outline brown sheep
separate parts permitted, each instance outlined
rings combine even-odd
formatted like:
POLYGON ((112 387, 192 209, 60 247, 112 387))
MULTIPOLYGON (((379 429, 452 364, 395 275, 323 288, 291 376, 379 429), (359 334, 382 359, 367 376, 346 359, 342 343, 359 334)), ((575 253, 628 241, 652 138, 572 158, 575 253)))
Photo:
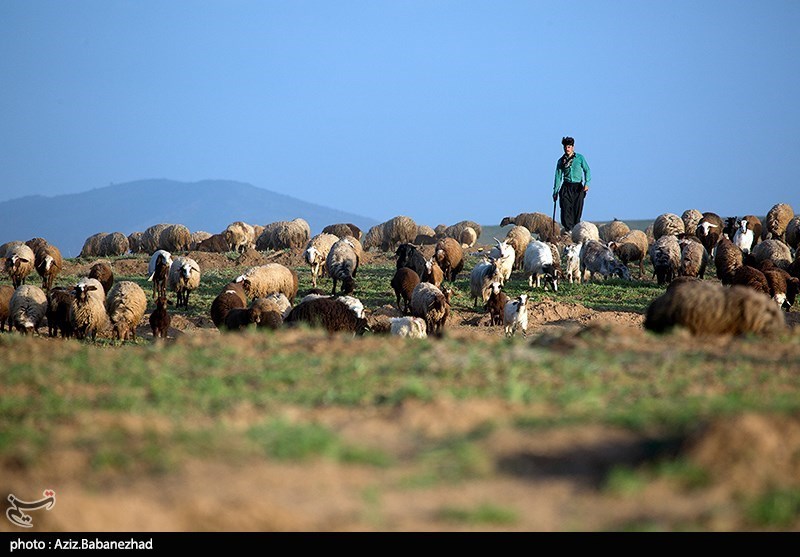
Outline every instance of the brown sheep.
POLYGON ((290 326, 297 326, 302 323, 311 327, 322 327, 331 334, 342 332, 349 332, 359 336, 370 330, 366 318, 360 317, 342 300, 330 297, 321 297, 306 300, 294 307, 283 322, 290 326))
POLYGON ((764 270, 763 272, 769 286, 769 295, 777 302, 779 306, 788 311, 794 303, 800 289, 800 279, 793 277, 786 271, 776 267, 764 270))
POLYGON ((501 221, 500 226, 503 227, 512 224, 525 227, 533 234, 538 235, 539 240, 552 243, 557 243, 562 233, 562 227, 546 214, 538 212, 533 213, 521 213, 514 217, 504 217, 501 221))
POLYGON ((684 234, 687 236, 694 236, 697 227, 704 215, 698 209, 688 209, 682 213, 681 218, 684 224, 684 234))
POLYGON ((9 285, 0 285, 0 332, 5 331, 5 324, 8 323, 8 330, 12 331, 12 323, 10 313, 10 301, 15 289, 9 285))
POLYGON ((787 270, 793 261, 791 250, 787 244, 780 240, 776 239, 768 239, 761 242, 750 251, 757 263, 769 259, 776 267, 787 270))
POLYGON ((35 262, 34 266, 37 272, 42 279, 42 289, 47 293, 52 287, 55 279, 61 271, 63 266, 63 259, 60 250, 55 246, 51 244, 46 244, 35 250, 35 262))
POLYGON ((794 216, 793 208, 788 204, 780 203, 773 206, 769 211, 767 215, 762 239, 775 239, 785 241, 786 228, 794 216))
POLYGON ((446 237, 439 240, 434 249, 434 256, 438 264, 443 271, 445 280, 452 282, 456 280, 458 274, 463 270, 464 262, 464 251, 457 239, 446 237))
POLYGON ((598 228, 600 239, 607 244, 612 241, 616 242, 630 232, 630 227, 621 220, 615 219, 610 222, 600 225, 598 228))
POLYGON ((734 273, 731 281, 731 285, 738 285, 748 287, 765 294, 770 295, 770 286, 765 275, 761 270, 749 265, 741 265, 734 273))
MULTIPOLYGON (((247 308, 246 300, 243 299, 240 294, 233 290, 225 289, 217 295, 210 306, 210 315, 213 323, 219 330, 226 322, 226 318, 229 311, 235 308, 242 309, 247 308)), ((235 283, 241 288, 241 283, 235 283)))
POLYGON ((657 240, 663 236, 668 235, 672 235, 676 236, 685 233, 685 229, 683 220, 675 214, 669 213, 663 213, 656 218, 653 223, 652 233, 654 240, 657 240))
POLYGON ((149 321, 154 339, 167 339, 168 333, 171 321, 171 317, 166 307, 171 304, 164 293, 157 297, 155 303, 157 305, 149 317, 149 321))
POLYGON ((89 278, 97 279, 103 287, 106 294, 109 292, 114 282, 114 276, 113 271, 109 262, 104 260, 100 260, 93 264, 90 268, 88 275, 89 278))
POLYGON ((705 212, 695 231, 695 235, 698 237, 708 253, 712 256, 715 254, 715 248, 722 235, 725 224, 721 217, 715 213, 711 212, 705 212))
POLYGON ((645 233, 640 230, 632 230, 617 240, 609 243, 609 247, 613 250, 616 256, 627 266, 631 263, 639 262, 640 279, 644 274, 644 261, 649 252, 649 242, 645 233))
POLYGON ((229 251, 229 245, 223 234, 212 234, 210 237, 200 241, 196 247, 196 251, 204 252, 223 253, 229 251))
POLYGON ((717 278, 719 278, 723 285, 732 285, 734 275, 737 269, 743 265, 743 251, 730 240, 724 236, 719 239, 714 257, 717 278))
POLYGON ((75 298, 74 290, 64 287, 54 287, 47 292, 48 306, 46 314, 48 325, 49 337, 57 337, 60 331, 62 338, 70 338, 73 336, 72 325, 69 318, 70 308, 75 298))
POLYGON ((5 270, 10 277, 14 288, 24 285, 27 278, 34 269, 35 261, 35 255, 32 249, 28 246, 24 244, 19 244, 7 249, 5 256, 5 270))
POLYGON ((415 287, 420 283, 420 277, 414 270, 408 267, 397 268, 391 282, 391 286, 396 294, 397 307, 405 314, 410 314, 410 306, 411 296, 415 287))

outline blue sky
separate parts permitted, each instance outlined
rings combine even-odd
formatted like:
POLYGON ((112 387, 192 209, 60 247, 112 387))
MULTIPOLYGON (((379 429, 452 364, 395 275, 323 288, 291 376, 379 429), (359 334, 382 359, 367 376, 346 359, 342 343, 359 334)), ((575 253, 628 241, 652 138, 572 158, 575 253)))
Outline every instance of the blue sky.
POLYGON ((431 227, 467 219, 490 225, 518 212, 552 212, 552 183, 562 135, 572 135, 594 176, 584 211, 584 220, 640 219, 693 208, 722 215, 765 214, 774 203, 789 203, 800 213, 795 167, 800 145, 800 1, 577 1, 569 2, 446 0, 359 1, 3 0, 0 4, 0 201, 31 194, 58 195, 147 178, 182 180, 232 179, 379 220, 403 214, 431 227))

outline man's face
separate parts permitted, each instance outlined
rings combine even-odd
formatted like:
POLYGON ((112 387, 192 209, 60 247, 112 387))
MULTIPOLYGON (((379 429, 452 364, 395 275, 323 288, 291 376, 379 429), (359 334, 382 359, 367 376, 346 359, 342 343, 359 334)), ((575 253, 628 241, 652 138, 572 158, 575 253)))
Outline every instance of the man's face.
POLYGON ((564 145, 564 152, 567 156, 571 156, 574 152, 574 145, 564 145))

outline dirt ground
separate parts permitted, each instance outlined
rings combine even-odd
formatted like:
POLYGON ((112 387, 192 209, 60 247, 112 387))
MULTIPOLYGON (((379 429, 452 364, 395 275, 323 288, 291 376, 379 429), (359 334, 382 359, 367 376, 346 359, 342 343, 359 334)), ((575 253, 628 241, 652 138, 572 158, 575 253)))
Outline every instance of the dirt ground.
MULTIPOLYGON (((410 400, 392 408, 281 408, 279 414, 289 419, 319 422, 347 441, 377 447, 399 458, 399 464, 384 468, 323 460, 287 463, 262 459, 232 463, 209 456, 183 463, 178 470, 163 476, 113 478, 99 484, 87 481, 85 468, 76 454, 55 454, 38 468, 4 472, 0 488, 53 487, 59 500, 54 510, 35 512, 37 531, 392 531, 396 532, 451 531, 574 531, 667 530, 736 531, 752 527, 742 523, 736 502, 771 485, 800 488, 800 417, 776 417, 748 414, 704 425, 690 439, 672 440, 657 439, 602 425, 527 430, 510 427, 522 409, 503 401, 462 401, 441 397, 429 402, 410 400), (415 474, 414 463, 402 461, 421 438, 434 439, 469 433, 489 420, 496 426, 481 441, 475 478, 459 482, 439 482, 419 487, 409 486, 407 480, 415 474), (674 453, 711 472, 710 488, 681 490, 663 476, 626 495, 603 489, 603 481, 614 468, 638 466, 652 457, 652 443, 673 444, 674 453), (514 517, 492 520, 457 518, 459 509, 505 508, 514 517)), ((547 301, 531 306, 529 336, 544 342, 567 342, 563 331, 602 331, 625 346, 660 351, 699 341, 686 337, 648 346, 641 315, 623 312, 598 312, 580 305, 547 301)), ((500 333, 487 325, 488 317, 455 311, 448 323, 448 334, 466 341, 500 333)), ((183 336, 219 334, 207 318, 175 318, 170 335, 178 343, 183 336)), ((230 260, 223 254, 192 253, 203 268, 224 268, 244 264, 230 260)), ((264 417, 245 405, 225 419, 242 428, 264 417)), ((121 259, 113 264, 118 274, 146 274, 146 261, 121 259)), ((245 265, 259 265, 268 260, 260 253, 247 252, 245 265)), ((303 264, 297 257, 284 255, 270 260, 294 266, 303 264)), ((392 307, 375 308, 373 321, 392 314, 392 307)), ((733 341, 723 338, 710 341, 727 350, 733 341)), ((788 314, 789 325, 797 327, 798 312, 788 314)), ((0 521, 0 531, 16 531, 5 521, 0 521)), ((788 531, 800 528, 799 512, 788 531)), ((129 418, 144 428, 147 418, 129 418)), ((139 336, 149 337, 148 327, 140 327, 139 336)), ((76 268, 66 272, 84 272, 88 269, 76 268)))

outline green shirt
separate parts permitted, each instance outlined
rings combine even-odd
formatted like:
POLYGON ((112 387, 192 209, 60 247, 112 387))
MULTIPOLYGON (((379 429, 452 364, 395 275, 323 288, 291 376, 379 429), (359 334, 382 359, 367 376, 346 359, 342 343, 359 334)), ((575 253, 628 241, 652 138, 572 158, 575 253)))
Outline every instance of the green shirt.
POLYGON ((559 157, 556 168, 553 194, 558 193, 563 181, 578 182, 582 182, 587 188, 591 180, 591 172, 587 162, 583 156, 575 151, 573 162, 565 175, 561 162, 563 157, 559 157))

